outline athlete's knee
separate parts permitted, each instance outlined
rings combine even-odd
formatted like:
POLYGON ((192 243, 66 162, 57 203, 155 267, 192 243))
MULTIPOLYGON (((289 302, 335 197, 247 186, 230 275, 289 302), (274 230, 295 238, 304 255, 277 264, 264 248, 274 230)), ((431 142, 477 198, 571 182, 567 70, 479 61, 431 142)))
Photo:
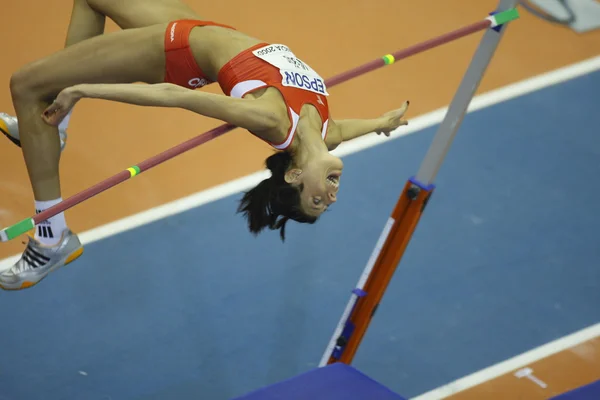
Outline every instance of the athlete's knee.
POLYGON ((10 89, 13 100, 19 100, 23 99, 27 96, 28 92, 28 74, 24 69, 20 69, 13 73, 10 79, 10 89))
POLYGON ((46 100, 51 97, 46 88, 43 82, 43 72, 33 64, 25 66, 12 74, 10 81, 10 89, 12 97, 14 101, 41 101, 46 100))

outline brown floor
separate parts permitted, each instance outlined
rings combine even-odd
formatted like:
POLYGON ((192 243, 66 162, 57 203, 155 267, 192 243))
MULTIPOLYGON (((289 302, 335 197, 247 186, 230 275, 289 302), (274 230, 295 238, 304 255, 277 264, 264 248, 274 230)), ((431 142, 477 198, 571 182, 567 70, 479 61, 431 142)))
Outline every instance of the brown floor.
MULTIPOLYGON (((293 11, 271 0, 257 0, 251 3, 240 0, 206 3, 195 0, 187 1, 206 18, 232 25, 241 30, 270 42, 285 43, 326 78, 380 56, 483 18, 497 5, 497 0, 463 0, 459 2, 436 0, 413 2, 382 0, 375 2, 352 0, 305 0, 302 7, 295 7, 293 11), (301 30, 290 28, 291 24, 305 23, 306 28, 301 30), (232 9, 245 11, 231 14, 232 9)), ((67 197, 146 158, 216 126, 219 122, 177 110, 154 110, 122 104, 85 100, 76 107, 70 127, 70 140, 61 165, 63 197, 67 197)), ((70 227, 80 232, 259 170, 270 148, 244 131, 236 130, 83 203, 67 212, 70 227)), ((482 34, 477 34, 349 82, 331 90, 330 101, 334 118, 374 116, 397 107, 407 98, 411 101, 410 116, 418 115, 448 104, 482 34)), ((537 19, 522 10, 520 20, 512 24, 499 48, 480 89, 486 91, 600 54, 600 30, 581 35, 537 19)), ((0 111, 13 112, 7 85, 11 74, 25 63, 62 48, 70 13, 70 2, 58 2, 50 7, 39 0, 21 0, 10 4, 10 18, 5 18, 0 26, 0 37, 19 40, 3 40, 1 75, 6 90, 0 98, 0 111)), ((33 201, 21 153, 6 140, 0 146, 0 158, 4 167, 0 172, 0 226, 6 226, 33 214, 33 201)), ((0 259, 22 251, 20 240, 0 245, 0 259)), ((516 390, 531 384, 507 376, 500 383, 516 390)), ((534 370, 553 382, 560 374, 552 373, 551 368, 536 364, 534 370)), ((591 371, 589 376, 582 372, 579 377, 600 376, 597 357, 594 364, 578 364, 591 371)), ((560 356, 560 363, 576 359, 572 351, 560 356)), ((558 380, 552 387, 561 390, 568 387, 558 380)), ((214 84, 208 91, 220 93, 218 86, 214 84)), ((471 396, 474 390, 460 396, 471 396)), ((109 30, 116 29, 111 22, 109 30)))
POLYGON ((450 400, 508 399, 515 400, 537 400, 547 399, 578 387, 582 386, 600 379, 600 338, 596 338, 555 354, 523 367, 532 369, 531 375, 540 380, 540 383, 536 383, 530 379, 522 377, 518 378, 514 375, 523 368, 521 367, 486 383, 446 398, 450 400))

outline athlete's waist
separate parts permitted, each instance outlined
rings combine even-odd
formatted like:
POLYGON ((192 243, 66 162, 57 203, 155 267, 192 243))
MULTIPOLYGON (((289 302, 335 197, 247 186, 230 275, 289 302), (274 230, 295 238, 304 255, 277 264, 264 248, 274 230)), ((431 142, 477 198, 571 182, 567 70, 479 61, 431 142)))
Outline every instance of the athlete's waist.
POLYGON ((234 57, 219 70, 217 79, 224 92, 229 95, 234 87, 242 82, 262 82, 266 85, 280 87, 289 87, 309 91, 326 96, 328 95, 323 79, 305 63, 296 57, 287 46, 270 44, 262 42, 245 50, 234 57))

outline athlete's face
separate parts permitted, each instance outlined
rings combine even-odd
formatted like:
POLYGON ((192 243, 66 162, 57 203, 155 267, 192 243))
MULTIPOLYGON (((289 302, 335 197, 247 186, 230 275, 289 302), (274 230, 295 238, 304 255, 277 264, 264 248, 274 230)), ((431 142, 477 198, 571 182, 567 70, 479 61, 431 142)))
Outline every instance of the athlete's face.
POLYGON ((303 189, 300 195, 302 211, 308 215, 318 217, 331 205, 337 201, 337 197, 343 166, 342 160, 332 155, 321 160, 313 160, 302 167, 302 169, 296 168, 291 169, 286 175, 286 180, 294 186, 302 185, 303 189))

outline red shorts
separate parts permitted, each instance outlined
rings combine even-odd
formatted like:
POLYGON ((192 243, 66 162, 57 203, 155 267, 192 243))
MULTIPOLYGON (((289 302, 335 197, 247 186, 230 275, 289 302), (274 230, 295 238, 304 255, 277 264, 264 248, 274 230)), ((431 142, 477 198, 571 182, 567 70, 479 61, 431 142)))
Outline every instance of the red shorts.
POLYGON ((191 20, 178 20, 170 22, 165 32, 164 46, 165 46, 166 67, 164 81, 170 83, 192 89, 199 88, 211 83, 213 83, 202 71, 197 64, 189 46, 189 36, 192 29, 198 26, 219 26, 231 29, 235 29, 233 27, 209 21, 191 20))

